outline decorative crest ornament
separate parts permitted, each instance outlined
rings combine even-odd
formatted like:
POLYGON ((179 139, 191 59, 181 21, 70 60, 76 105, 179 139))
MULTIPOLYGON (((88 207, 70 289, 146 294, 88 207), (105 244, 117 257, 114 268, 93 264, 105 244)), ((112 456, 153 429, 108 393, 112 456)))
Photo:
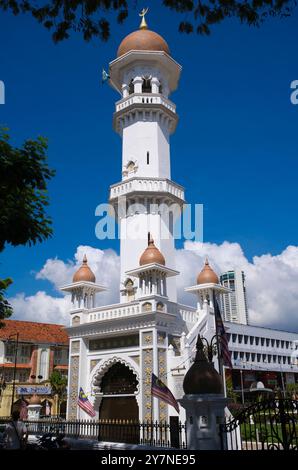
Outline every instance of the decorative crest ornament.
POLYGON ((148 6, 147 8, 143 8, 141 12, 140 14, 139 12, 139 16, 142 17, 142 20, 139 28, 142 29, 148 29, 148 26, 145 19, 145 16, 149 10, 148 6))

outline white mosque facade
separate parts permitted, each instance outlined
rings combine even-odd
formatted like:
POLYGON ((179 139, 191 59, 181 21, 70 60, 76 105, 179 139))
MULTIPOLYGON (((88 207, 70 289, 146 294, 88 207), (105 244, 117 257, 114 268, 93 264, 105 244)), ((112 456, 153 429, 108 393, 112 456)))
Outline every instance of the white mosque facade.
MULTIPOLYGON (((109 202, 113 205, 120 227, 120 271, 119 304, 100 306, 100 293, 107 287, 98 285, 85 257, 82 265, 74 275, 73 282, 60 290, 71 294, 70 325, 67 329, 70 339, 68 398, 67 419, 90 418, 77 404, 79 389, 83 388, 97 413, 94 419, 164 420, 177 415, 175 409, 151 396, 151 377, 153 372, 167 385, 177 399, 183 396, 182 385, 185 373, 190 367, 198 333, 210 340, 215 333, 213 295, 220 296, 226 292, 207 260, 194 285, 185 289, 197 297, 197 308, 177 303, 175 256, 172 218, 163 216, 162 208, 175 207, 174 218, 179 216, 184 203, 184 189, 171 179, 170 136, 175 131, 178 119, 175 104, 168 98, 177 88, 182 67, 171 57, 168 45, 162 37, 147 28, 143 20, 140 29, 127 36, 119 46, 117 57, 109 66, 110 83, 121 93, 113 118, 114 130, 122 137, 122 180, 111 186, 109 202)), ((256 344, 256 336, 270 338, 273 330, 266 330, 266 335, 262 335, 262 329, 226 322, 235 367, 239 369, 249 363, 246 353, 256 354, 248 358, 266 366, 260 342, 256 344), (245 342, 239 343, 241 335, 255 337, 245 342), (254 331, 245 332, 248 327, 254 331)), ((283 332, 283 351, 278 354, 282 359, 275 367, 295 376, 298 366, 287 361, 298 341, 298 335, 283 332)))

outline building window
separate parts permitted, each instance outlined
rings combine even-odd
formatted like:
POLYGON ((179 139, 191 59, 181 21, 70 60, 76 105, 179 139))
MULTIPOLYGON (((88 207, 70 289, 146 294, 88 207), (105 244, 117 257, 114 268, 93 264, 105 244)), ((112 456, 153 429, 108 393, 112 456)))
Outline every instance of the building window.
POLYGON ((146 312, 146 311, 149 312, 147 311, 152 311, 152 304, 149 302, 147 302, 142 305, 142 310, 146 312))
POLYGON ((257 337, 256 336, 255 341, 256 346, 260 345, 259 344, 259 339, 261 338, 257 337))
POLYGON ((250 336, 250 345, 253 345, 254 341, 254 337, 252 336, 250 336))
POLYGON ((40 361, 39 376, 40 374, 43 378, 44 379, 46 378, 47 370, 48 353, 46 349, 43 349, 41 352, 40 357, 40 361))
POLYGON ((248 342, 248 336, 246 335, 244 335, 244 343, 247 344, 248 342))
POLYGON ((274 347, 275 345, 275 340, 273 339, 271 339, 271 347, 274 347))
POLYGON ((75 326, 80 324, 80 317, 78 316, 74 316, 72 320, 72 326, 75 326))
POLYGON ((270 339, 268 338, 266 338, 266 346, 269 347, 270 343, 270 339))
POLYGON ((134 85, 133 80, 132 78, 129 84, 129 94, 133 94, 134 92, 134 85))
POLYGON ((147 165, 149 165, 149 151, 147 151, 147 165))
POLYGON ((29 378, 29 373, 26 369, 26 371, 19 371, 18 375, 19 381, 20 382, 28 382, 29 378))
POLYGON ((146 77, 143 77, 142 89, 142 93, 151 93, 152 89, 151 88, 151 78, 148 76, 144 76, 146 77))
POLYGON ((238 335, 238 340, 239 344, 242 344, 242 341, 243 335, 238 335))
POLYGON ((235 343, 237 338, 237 334, 232 334, 232 342, 235 343))
POLYGON ((261 346, 264 346, 265 340, 265 338, 261 338, 261 346))
POLYGON ((159 302, 157 304, 157 311, 163 311, 165 310, 164 305, 163 303, 159 302))

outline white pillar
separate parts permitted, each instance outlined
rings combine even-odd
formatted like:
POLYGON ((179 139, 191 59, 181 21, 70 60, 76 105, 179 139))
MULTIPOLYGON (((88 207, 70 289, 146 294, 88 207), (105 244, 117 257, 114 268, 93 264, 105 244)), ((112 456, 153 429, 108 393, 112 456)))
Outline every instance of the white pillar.
POLYGON ((143 81, 142 77, 138 76, 139 77, 135 77, 134 81, 133 79, 134 89, 134 93, 142 93, 142 87, 143 81))
POLYGON ((129 96, 129 86, 126 84, 122 84, 122 94, 123 98, 125 98, 129 96))
POLYGON ((221 450, 221 442, 219 432, 219 424, 224 423, 225 415, 225 410, 228 400, 221 394, 200 394, 196 395, 185 395, 182 399, 178 400, 181 405, 186 411, 187 445, 188 450, 221 450))
POLYGON ((159 89, 160 83, 158 79, 154 77, 153 77, 151 81, 152 91, 152 93, 156 93, 155 94, 159 93, 159 89))

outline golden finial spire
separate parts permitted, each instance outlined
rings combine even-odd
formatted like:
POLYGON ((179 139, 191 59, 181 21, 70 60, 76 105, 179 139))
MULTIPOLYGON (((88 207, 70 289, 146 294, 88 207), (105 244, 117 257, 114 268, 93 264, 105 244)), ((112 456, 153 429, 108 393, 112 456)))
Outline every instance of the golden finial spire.
POLYGON ((148 6, 147 8, 143 8, 141 12, 140 14, 139 12, 139 16, 142 17, 142 20, 139 28, 142 29, 148 29, 148 26, 145 19, 145 15, 146 15, 149 9, 148 6))

